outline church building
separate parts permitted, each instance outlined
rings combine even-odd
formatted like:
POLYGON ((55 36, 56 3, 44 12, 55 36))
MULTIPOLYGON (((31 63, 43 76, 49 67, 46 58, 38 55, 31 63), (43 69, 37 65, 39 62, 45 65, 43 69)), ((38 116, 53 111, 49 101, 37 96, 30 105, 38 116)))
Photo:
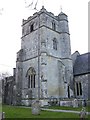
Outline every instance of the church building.
MULTIPOLYGON (((78 60, 80 63, 80 57, 76 62, 77 56, 80 56, 80 54, 76 52, 72 55, 71 55, 70 34, 69 32, 68 17, 65 13, 61 12, 56 16, 52 13, 47 11, 43 6, 41 10, 40 11, 35 13, 26 20, 23 19, 22 24, 21 48, 17 54, 16 68, 15 71, 15 80, 16 90, 15 95, 16 93, 16 103, 24 105, 31 105, 31 104, 34 99, 39 99, 41 103, 42 104, 47 105, 48 101, 52 98, 56 98, 58 102, 60 99, 64 99, 77 97, 82 98, 83 94, 82 82, 79 82, 82 80, 76 81, 80 78, 77 79, 77 76, 82 74, 79 74, 79 66, 77 69, 77 64, 79 65, 78 60)), ((83 74, 82 70, 81 71, 83 74)))
POLYGON ((41 100, 46 99, 52 97, 59 99, 60 98, 67 98, 74 94, 73 93, 69 83, 73 81, 73 71, 71 55, 70 36, 69 32, 68 21, 67 15, 62 12, 57 16, 54 16, 54 14, 46 11, 46 10, 43 6, 40 11, 35 13, 26 20, 23 20, 22 27, 22 33, 21 50, 17 53, 16 72, 16 81, 18 93, 20 94, 23 102, 25 102, 26 97, 34 98, 38 98, 38 96, 41 100))

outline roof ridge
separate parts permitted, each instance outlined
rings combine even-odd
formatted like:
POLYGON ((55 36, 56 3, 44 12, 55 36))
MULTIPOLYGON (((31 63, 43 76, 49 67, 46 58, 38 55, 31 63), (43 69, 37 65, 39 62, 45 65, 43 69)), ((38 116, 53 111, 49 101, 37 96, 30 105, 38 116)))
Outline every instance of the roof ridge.
POLYGON ((90 52, 88 52, 86 53, 80 54, 79 56, 90 54, 90 52))

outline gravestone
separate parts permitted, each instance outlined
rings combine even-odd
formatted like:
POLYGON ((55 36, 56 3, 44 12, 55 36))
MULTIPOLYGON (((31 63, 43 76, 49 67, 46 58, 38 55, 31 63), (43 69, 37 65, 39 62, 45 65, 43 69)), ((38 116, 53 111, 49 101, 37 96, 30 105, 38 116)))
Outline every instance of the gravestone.
POLYGON ((78 101, 79 100, 75 99, 73 101, 73 105, 74 109, 76 107, 78 107, 78 101))
POLYGON ((5 118, 5 112, 0 112, 0 120, 4 120, 5 118))
POLYGON ((85 107, 86 107, 86 100, 84 100, 86 99, 82 100, 82 106, 85 107))
POLYGON ((2 112, 2 119, 4 120, 5 118, 5 112, 2 112))
POLYGON ((84 107, 83 107, 80 113, 80 116, 81 120, 84 120, 86 116, 86 111, 84 107))
POLYGON ((39 100, 34 100, 32 103, 32 114, 35 115, 39 115, 40 113, 40 105, 39 100))

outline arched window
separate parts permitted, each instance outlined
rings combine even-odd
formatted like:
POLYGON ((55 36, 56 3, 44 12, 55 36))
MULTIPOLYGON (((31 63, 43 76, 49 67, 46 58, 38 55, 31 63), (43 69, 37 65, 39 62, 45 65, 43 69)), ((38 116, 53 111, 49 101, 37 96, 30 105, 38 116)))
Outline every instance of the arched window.
POLYGON ((52 29, 55 30, 56 30, 56 25, 54 21, 52 23, 52 29))
POLYGON ((57 39, 55 37, 53 40, 53 49, 57 50, 57 39))
POLYGON ((30 69, 28 70, 26 76, 28 79, 28 88, 35 88, 35 79, 36 73, 34 69, 35 68, 30 67, 32 68, 28 68, 30 69))
POLYGON ((81 96, 82 94, 82 86, 81 82, 76 82, 76 94, 77 96, 81 96))

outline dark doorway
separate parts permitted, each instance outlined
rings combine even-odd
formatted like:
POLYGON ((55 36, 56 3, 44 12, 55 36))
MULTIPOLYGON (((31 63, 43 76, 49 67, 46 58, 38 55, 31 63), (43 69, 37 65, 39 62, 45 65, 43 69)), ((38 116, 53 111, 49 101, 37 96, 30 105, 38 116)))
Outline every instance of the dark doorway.
POLYGON ((70 86, 68 86, 68 98, 70 98, 70 86))

